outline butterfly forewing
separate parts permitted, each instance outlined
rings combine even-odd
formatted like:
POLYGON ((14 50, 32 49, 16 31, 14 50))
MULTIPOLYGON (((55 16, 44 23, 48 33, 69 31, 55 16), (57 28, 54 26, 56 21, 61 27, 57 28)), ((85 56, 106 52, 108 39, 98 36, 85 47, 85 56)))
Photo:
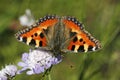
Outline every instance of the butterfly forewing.
POLYGON ((18 40, 27 44, 28 45, 32 45, 36 47, 46 47, 48 43, 48 41, 46 37, 47 31, 50 27, 54 26, 58 21, 56 18, 57 17, 53 15, 51 16, 46 16, 43 18, 39 19, 39 22, 38 22, 30 27, 29 27, 25 29, 20 31, 15 35, 18 40))
POLYGON ((77 19, 70 17, 65 17, 63 21, 63 22, 68 29, 70 29, 71 33, 69 34, 74 34, 69 38, 71 38, 69 42, 69 45, 67 47, 68 50, 76 52, 83 52, 94 51, 100 48, 101 47, 99 41, 95 39, 95 38, 91 36, 91 34, 86 31, 85 30, 83 26, 77 19))

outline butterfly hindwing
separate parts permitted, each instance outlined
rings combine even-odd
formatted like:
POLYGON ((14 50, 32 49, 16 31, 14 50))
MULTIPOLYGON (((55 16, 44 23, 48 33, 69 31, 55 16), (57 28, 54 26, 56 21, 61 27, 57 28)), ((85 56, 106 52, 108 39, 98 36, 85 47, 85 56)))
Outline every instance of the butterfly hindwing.
POLYGON ((63 20, 64 25, 65 23, 65 27, 67 27, 71 32, 69 33, 73 35, 69 37, 71 38, 67 47, 68 50, 75 52, 83 52, 94 51, 100 48, 101 47, 99 41, 95 39, 95 38, 91 36, 91 34, 86 31, 81 23, 75 18, 69 17, 65 17, 63 20))
POLYGON ((18 40, 27 44, 28 45, 32 45, 36 47, 46 47, 47 46, 47 42, 48 42, 46 37, 48 28, 51 27, 52 27, 56 24, 58 20, 57 21, 56 16, 52 15, 53 16, 46 16, 43 18, 39 19, 39 22, 38 22, 30 27, 27 28, 20 31, 15 35, 18 40))

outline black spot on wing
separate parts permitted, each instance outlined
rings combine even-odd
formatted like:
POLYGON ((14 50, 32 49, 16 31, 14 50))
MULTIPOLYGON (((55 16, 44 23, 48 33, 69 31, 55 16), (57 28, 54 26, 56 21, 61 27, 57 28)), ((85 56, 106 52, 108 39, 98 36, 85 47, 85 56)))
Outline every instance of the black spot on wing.
POLYGON ((72 45, 72 46, 71 50, 74 51, 75 47, 75 45, 72 45))
POLYGON ((83 41, 83 45, 84 44, 87 42, 83 41))
POLYGON ((93 51, 92 48, 93 50, 93 46, 91 45, 88 46, 88 51, 93 51))
POLYGON ((20 40, 20 37, 17 37, 18 40, 20 40))
POLYGON ((76 35, 76 32, 71 32, 70 30, 70 37, 72 37, 76 35))
POLYGON ((36 43, 34 39, 33 38, 29 44, 30 45, 36 45, 36 43))
POLYGON ((80 47, 79 45, 78 52, 84 52, 85 50, 84 51, 84 46, 82 44, 80 47))
POLYGON ((76 36, 73 40, 73 42, 76 42, 78 39, 76 36))
POLYGON ((84 40, 82 38, 78 41, 82 42, 84 40))
POLYGON ((33 35, 37 36, 39 34, 36 33, 33 35))
POLYGON ((95 48, 95 50, 99 49, 97 45, 95 48))
POLYGON ((41 40, 39 43, 40 48, 43 44, 43 42, 41 40))
POLYGON ((33 35, 30 36, 33 37, 33 35))
POLYGON ((27 37, 23 37, 23 42, 26 43, 27 41, 27 37))
POLYGON ((42 33, 40 33, 40 37, 43 38, 44 38, 44 34, 42 33))

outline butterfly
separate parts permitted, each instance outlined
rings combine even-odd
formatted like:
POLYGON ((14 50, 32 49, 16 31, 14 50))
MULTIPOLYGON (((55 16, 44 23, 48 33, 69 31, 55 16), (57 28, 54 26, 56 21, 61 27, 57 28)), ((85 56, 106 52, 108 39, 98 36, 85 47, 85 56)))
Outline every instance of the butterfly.
POLYGON ((75 18, 74 17, 66 16, 62 16, 62 17, 55 15, 47 15, 42 18, 39 19, 36 23, 25 29, 18 31, 15 35, 17 39, 21 42, 23 42, 28 45, 31 45, 37 48, 44 48, 51 51, 55 54, 60 54, 64 52, 71 52, 75 53, 86 52, 99 50, 101 47, 101 45, 99 41, 94 38, 91 34, 84 29, 84 25, 75 18))

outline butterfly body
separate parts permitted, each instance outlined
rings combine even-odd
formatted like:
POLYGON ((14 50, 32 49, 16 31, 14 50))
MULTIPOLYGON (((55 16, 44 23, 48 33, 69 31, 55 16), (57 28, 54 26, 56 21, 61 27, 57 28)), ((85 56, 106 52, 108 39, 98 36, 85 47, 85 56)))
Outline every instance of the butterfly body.
POLYGON ((16 38, 20 41, 26 43, 28 45, 32 45, 38 48, 39 47, 44 47, 51 51, 55 54, 60 54, 64 52, 71 52, 71 51, 76 53, 83 52, 94 51, 101 48, 101 46, 98 40, 97 40, 93 37, 85 30, 83 26, 76 18, 70 17, 68 16, 67 18, 66 16, 62 17, 57 16, 53 15, 49 15, 42 18, 38 20, 40 21, 30 27, 20 31, 16 34, 16 38))

